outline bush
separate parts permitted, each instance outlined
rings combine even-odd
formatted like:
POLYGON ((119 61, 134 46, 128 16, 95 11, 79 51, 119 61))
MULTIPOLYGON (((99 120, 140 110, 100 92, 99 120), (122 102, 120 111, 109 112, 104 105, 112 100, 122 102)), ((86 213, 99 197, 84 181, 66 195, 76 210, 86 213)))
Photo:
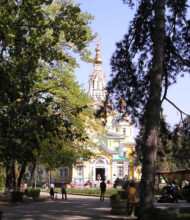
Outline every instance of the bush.
POLYGON ((15 191, 11 192, 11 201, 14 202, 19 202, 23 201, 23 192, 18 191, 15 191))
POLYGON ((121 191, 119 194, 121 199, 127 199, 127 195, 126 191, 121 191))
POLYGON ((4 184, 4 178, 3 173, 0 172, 0 191, 2 191, 4 184))
MULTIPOLYGON (((72 194, 88 195, 100 196, 100 188, 68 188, 66 189, 67 193, 72 194)), ((117 190, 113 188, 109 188, 111 189, 107 189, 105 193, 105 196, 110 196, 115 193, 117 193, 117 190)), ((61 192, 61 189, 59 188, 55 188, 55 191, 60 192, 61 192)))
POLYGON ((37 198, 40 196, 40 190, 38 189, 32 189, 29 191, 27 191, 27 195, 28 197, 37 198))
POLYGON ((110 196, 110 199, 114 201, 119 201, 120 199, 120 195, 118 194, 114 194, 110 196))

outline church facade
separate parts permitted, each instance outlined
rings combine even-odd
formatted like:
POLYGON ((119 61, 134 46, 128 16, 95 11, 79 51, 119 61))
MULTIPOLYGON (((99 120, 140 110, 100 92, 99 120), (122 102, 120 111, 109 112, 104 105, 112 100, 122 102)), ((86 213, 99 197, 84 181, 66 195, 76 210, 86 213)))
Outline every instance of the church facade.
MULTIPOLYGON (((97 179, 104 178, 108 181, 114 182, 116 178, 122 178, 127 176, 131 179, 138 181, 140 180, 140 167, 136 166, 134 159, 135 144, 133 126, 130 122, 130 118, 119 119, 119 115, 116 110, 108 113, 106 125, 104 127, 104 133, 92 133, 90 136, 91 140, 95 143, 97 147, 95 151, 96 156, 89 161, 79 161, 78 165, 71 167, 64 167, 59 169, 51 174, 51 178, 54 182, 59 181, 72 182, 79 183, 83 183, 87 181, 96 181, 97 179)), ((102 61, 100 55, 100 48, 97 43, 96 50, 96 55, 94 61, 94 68, 93 72, 89 74, 89 89, 88 94, 93 100, 95 108, 101 105, 105 98, 106 94, 106 79, 105 75, 102 71, 102 61)), ((44 172, 44 177, 47 177, 44 172)))

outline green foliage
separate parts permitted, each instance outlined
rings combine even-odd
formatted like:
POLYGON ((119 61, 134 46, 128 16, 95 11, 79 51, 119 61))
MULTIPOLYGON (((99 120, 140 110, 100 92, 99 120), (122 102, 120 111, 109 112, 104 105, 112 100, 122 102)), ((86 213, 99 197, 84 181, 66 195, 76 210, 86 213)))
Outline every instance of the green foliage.
MULTIPOLYGON (((107 88, 108 92, 104 107, 100 110, 106 114, 108 103, 113 105, 109 107, 113 109, 117 108, 121 112, 124 117, 127 114, 131 116, 133 122, 142 126, 142 133, 143 137, 141 142, 142 160, 141 197, 141 206, 144 208, 153 206, 155 176, 156 166, 156 155, 158 146, 161 106, 164 100, 168 101, 167 96, 168 87, 177 81, 177 77, 190 72, 190 25, 190 21, 187 15, 189 8, 187 0, 178 1, 174 0, 169 1, 159 0, 153 1, 139 1, 134 18, 130 24, 128 32, 122 41, 116 44, 117 48, 111 59, 112 71, 112 78, 108 84, 107 88)), ((134 1, 130 0, 123 0, 123 2, 133 6, 134 1)), ((166 147, 170 148, 168 142, 166 147)))
POLYGON ((72 1, 56 1, 46 0, 38 1, 34 0, 28 1, 11 1, 0 1, 0 17, 1 21, 0 28, 0 78, 0 158, 5 164, 18 162, 21 167, 37 160, 52 167, 63 165, 69 161, 73 162, 82 155, 87 157, 89 152, 87 149, 88 138, 85 129, 84 117, 90 114, 86 107, 88 103, 88 99, 85 93, 79 86, 74 77, 74 69, 77 65, 75 57, 78 54, 82 60, 88 61, 89 51, 86 49, 89 43, 94 37, 91 32, 89 24, 92 17, 86 13, 82 13, 79 6, 73 4, 72 1))
POLYGON ((4 186, 4 176, 1 170, 0 173, 0 190, 1 192, 4 186))
MULTIPOLYGON (((127 114, 131 115, 135 122, 141 124, 144 114, 146 104, 150 94, 150 89, 151 71, 153 63, 154 49, 154 45, 156 41, 155 32, 155 15, 156 1, 139 1, 137 9, 134 18, 130 24, 128 32, 121 41, 116 44, 116 50, 113 55, 111 60, 112 70, 112 78, 108 84, 108 95, 107 102, 111 101, 113 108, 117 107, 118 110, 122 111, 124 115, 127 114), (121 97, 125 104, 125 109, 121 109, 121 97)), ((187 0, 183 0, 180 4, 174 0, 165 2, 165 27, 166 34, 164 38, 165 46, 163 65, 164 69, 163 76, 162 85, 165 91, 163 99, 166 97, 169 86, 176 82, 177 76, 190 72, 189 49, 187 46, 190 42, 189 31, 190 30, 189 21, 187 17, 188 9, 187 0)), ((125 3, 132 5, 135 1, 126 0, 125 3)))
POLYGON ((119 201, 120 199, 120 195, 118 194, 114 194, 110 196, 110 199, 114 201, 119 201))
POLYGON ((173 149, 174 159, 178 168, 189 168, 190 166, 189 154, 190 138, 190 118, 188 117, 186 117, 184 121, 179 124, 176 125, 173 132, 173 139, 174 145, 173 149))
MULTIPOLYGON (((100 188, 67 188, 67 193, 72 194, 88 195, 100 196, 100 188)), ((105 193, 105 196, 110 196, 115 193, 117 192, 117 190, 113 188, 109 188, 111 189, 107 189, 105 193)), ((59 188, 57 189, 56 187, 55 191, 61 192, 61 189, 59 188)))
POLYGON ((40 195, 40 190, 38 189, 32 189, 28 191, 27 190, 26 195, 29 197, 33 197, 38 198, 40 195))
MULTIPOLYGON (((172 170, 189 168, 190 164, 189 163, 189 152, 188 154, 189 148, 189 140, 190 134, 189 125, 189 121, 188 116, 184 121, 184 123, 177 124, 174 129, 171 129, 169 125, 166 123, 165 119, 162 115, 161 117, 159 131, 159 136, 157 154, 157 171, 161 171, 172 170)), ((138 161, 142 161, 142 157, 143 137, 144 130, 142 128, 139 134, 136 139, 137 146, 136 147, 137 156, 136 160, 138 161)))

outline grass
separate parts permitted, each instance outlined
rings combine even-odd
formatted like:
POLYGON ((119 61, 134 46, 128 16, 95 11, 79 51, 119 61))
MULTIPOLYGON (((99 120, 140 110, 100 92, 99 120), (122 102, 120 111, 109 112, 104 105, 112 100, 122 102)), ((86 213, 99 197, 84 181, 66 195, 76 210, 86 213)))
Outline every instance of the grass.
MULTIPOLYGON (((101 196, 100 195, 100 188, 68 188, 67 191, 68 194, 85 195, 101 196)), ((111 195, 116 193, 118 191, 114 188, 109 188, 111 189, 107 189, 105 193, 105 197, 106 196, 110 197, 111 195)), ((57 192, 60 192, 61 194, 61 189, 59 188, 55 188, 56 193, 57 192)))

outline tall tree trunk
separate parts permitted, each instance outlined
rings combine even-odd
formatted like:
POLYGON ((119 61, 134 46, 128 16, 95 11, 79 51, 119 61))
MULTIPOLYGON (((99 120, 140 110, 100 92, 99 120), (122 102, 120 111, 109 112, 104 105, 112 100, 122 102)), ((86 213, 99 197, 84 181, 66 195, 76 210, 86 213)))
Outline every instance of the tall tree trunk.
POLYGON ((12 168, 12 172, 13 178, 12 183, 13 181, 13 189, 15 192, 17 185, 17 179, 16 175, 17 169, 16 171, 17 167, 17 163, 16 165, 15 162, 12 168))
POLYGON ((32 183, 34 179, 35 171, 37 163, 35 162, 34 161, 33 166, 31 172, 31 177, 29 182, 29 186, 32 186, 32 183))
POLYGON ((17 190, 20 191, 21 185, 23 178, 23 177, 25 173, 27 164, 25 163, 24 163, 21 168, 20 171, 17 183, 17 190))
POLYGON ((12 190, 14 187, 14 175, 15 177, 14 168, 14 162, 9 162, 5 164, 6 177, 5 182, 5 190, 8 191, 12 190))
POLYGON ((143 214, 146 209, 153 207, 154 195, 154 190, 156 167, 157 146, 158 140, 158 132, 160 117, 161 103, 160 99, 161 95, 162 84, 163 68, 164 52, 165 30, 165 0, 155 0, 155 28, 153 38, 154 52, 153 57, 152 68, 150 74, 150 87, 149 98, 146 106, 145 113, 145 132, 144 136, 143 159, 142 169, 141 190, 140 199, 141 213, 138 219, 143 219, 143 214))

